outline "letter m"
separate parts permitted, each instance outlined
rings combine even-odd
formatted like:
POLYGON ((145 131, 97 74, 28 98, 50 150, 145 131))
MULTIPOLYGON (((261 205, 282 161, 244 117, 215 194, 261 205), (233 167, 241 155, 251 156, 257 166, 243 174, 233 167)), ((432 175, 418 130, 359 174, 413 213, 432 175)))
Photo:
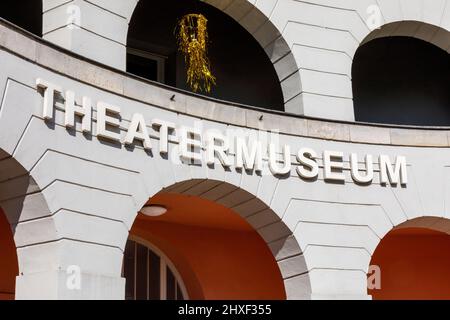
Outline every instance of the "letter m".
POLYGON ((380 171, 380 180, 381 184, 386 185, 389 183, 392 185, 400 184, 405 185, 408 183, 407 174, 407 167, 406 158, 402 156, 397 156, 395 166, 393 166, 391 161, 389 157, 382 154, 379 159, 380 171))
POLYGON ((249 139, 249 143, 247 144, 245 139, 237 137, 235 146, 236 158, 236 167, 239 169, 253 170, 261 172, 263 170, 262 147, 261 142, 252 140, 254 139, 249 139))

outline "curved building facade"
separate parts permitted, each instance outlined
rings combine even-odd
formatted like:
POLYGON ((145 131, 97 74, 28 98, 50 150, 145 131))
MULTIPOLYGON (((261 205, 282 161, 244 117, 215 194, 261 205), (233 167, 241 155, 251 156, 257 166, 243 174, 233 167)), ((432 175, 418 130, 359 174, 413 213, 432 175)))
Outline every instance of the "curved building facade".
POLYGON ((450 0, 364 0, 258 1, 238 0, 175 1, 125 0, 43 0, 41 6, 26 0, 19 2, 29 10, 15 10, 12 1, 0 24, 0 289, 1 299, 262 299, 450 299, 448 269, 450 262, 450 0), (209 94, 192 93, 186 84, 185 67, 172 32, 180 15, 199 12, 208 17, 210 60, 218 83, 209 94))

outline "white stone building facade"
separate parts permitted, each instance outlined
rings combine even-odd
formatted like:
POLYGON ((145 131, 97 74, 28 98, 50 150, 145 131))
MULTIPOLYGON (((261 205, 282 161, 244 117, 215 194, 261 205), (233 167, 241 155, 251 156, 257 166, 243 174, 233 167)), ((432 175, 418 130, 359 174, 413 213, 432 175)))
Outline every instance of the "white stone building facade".
MULTIPOLYGON (((0 204, 12 228, 18 258, 19 274, 16 280, 15 299, 125 299, 125 284, 122 269, 125 246, 138 212, 158 193, 178 193, 203 198, 229 208, 246 220, 263 239, 277 262, 288 299, 370 299, 367 289, 367 278, 372 256, 381 240, 393 229, 406 226, 423 227, 450 233, 450 129, 360 123, 355 121, 352 85, 352 61, 359 47, 376 38, 403 36, 421 39, 450 52, 450 0, 209 0, 205 1, 230 16, 254 37, 267 54, 276 71, 285 103, 285 112, 277 112, 220 101, 151 82, 126 73, 127 33, 138 0, 43 0, 43 40, 5 22, 0 22, 0 89, 2 100, 0 111, 0 204), (216 156, 214 165, 180 163, 178 153, 182 145, 181 128, 195 128, 202 132, 216 130, 233 139, 273 130, 277 132, 276 159, 285 163, 282 146, 290 146, 291 171, 282 177, 271 172, 236 170, 236 146, 229 147, 230 169, 225 168, 216 156), (313 181, 302 179, 296 171, 299 161, 296 152, 304 148, 315 150, 319 172, 313 181), (123 144, 135 114, 142 115, 146 122, 152 148, 151 153, 135 138, 130 146, 123 144), (382 183, 383 164, 379 155, 387 156, 395 166, 395 159, 405 159, 407 181, 382 183), (359 169, 367 168, 363 156, 373 155, 373 178, 370 183, 359 184, 352 177, 350 155, 357 153, 359 169), (72 92, 79 109, 88 97, 93 110, 91 122, 77 115, 72 129, 67 118, 72 92), (327 151, 342 152, 343 180, 326 177, 327 151), (175 133, 168 138, 168 155, 161 153, 163 134, 152 122, 158 119, 175 124, 175 133), (80 290, 68 288, 68 269, 78 265, 82 279, 80 290), (66 18, 76 7, 81 20, 66 18), (56 89, 54 103, 50 89, 56 89), (114 141, 112 131, 120 141, 114 141)), ((206 154, 206 146, 202 145, 198 154, 206 154)), ((270 158, 266 153, 263 162, 267 167, 270 158)))

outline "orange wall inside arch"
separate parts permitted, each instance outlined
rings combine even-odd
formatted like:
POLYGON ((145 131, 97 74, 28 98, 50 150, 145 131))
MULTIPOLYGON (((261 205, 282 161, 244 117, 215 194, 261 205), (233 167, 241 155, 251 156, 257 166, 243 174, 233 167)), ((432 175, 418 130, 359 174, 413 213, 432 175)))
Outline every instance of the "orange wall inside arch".
POLYGON ((0 207, 0 300, 10 300, 14 299, 15 293, 15 281, 18 274, 18 263, 16 249, 14 241, 12 232, 10 226, 2 209, 0 207))
POLYGON ((266 299, 282 300, 286 298, 282 277, 275 259, 264 241, 245 220, 230 210, 212 202, 195 197, 173 194, 161 194, 152 198, 152 203, 166 206, 169 210, 164 216, 156 218, 151 218, 140 215, 133 226, 131 234, 149 241, 161 249, 172 261, 179 272, 186 286, 190 299, 226 300, 233 299, 243 300, 266 299))
POLYGON ((424 299, 450 299, 450 235, 426 229, 409 228, 395 230, 387 235, 380 243, 372 259, 371 265, 378 265, 381 269, 381 290, 369 290, 369 294, 376 300, 403 299, 407 300, 424 299))

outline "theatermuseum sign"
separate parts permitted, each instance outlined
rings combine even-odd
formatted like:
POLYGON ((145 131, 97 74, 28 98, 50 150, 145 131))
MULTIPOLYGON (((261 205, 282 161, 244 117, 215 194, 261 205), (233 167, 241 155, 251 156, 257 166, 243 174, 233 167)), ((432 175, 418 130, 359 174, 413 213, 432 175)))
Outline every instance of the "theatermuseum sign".
MULTIPOLYGON (((323 179, 327 182, 334 182, 343 183, 347 180, 344 173, 346 161, 350 164, 351 178, 355 183, 365 185, 373 183, 375 178, 375 173, 379 172, 379 181, 381 185, 401 185, 406 186, 408 182, 407 175, 407 162, 405 156, 397 156, 393 162, 388 155, 380 155, 376 158, 368 153, 364 158, 365 169, 360 168, 359 157, 356 153, 352 153, 346 159, 343 152, 326 150, 321 153, 322 163, 319 163, 319 153, 311 148, 305 147, 297 151, 293 160, 290 145, 285 145, 278 149, 278 144, 269 142, 265 144, 257 138, 253 139, 242 136, 236 136, 232 138, 227 135, 214 130, 203 132, 199 129, 175 124, 159 119, 146 120, 142 114, 136 113, 131 117, 131 121, 124 134, 120 133, 123 125, 120 115, 121 111, 120 107, 114 106, 99 100, 96 104, 96 137, 129 146, 133 146, 136 142, 140 143, 146 151, 152 152, 155 147, 152 142, 149 127, 154 129, 158 134, 159 142, 158 151, 166 157, 169 153, 169 145, 170 139, 177 138, 179 156, 183 163, 205 163, 212 166, 218 158, 223 167, 228 169, 234 166, 237 170, 246 170, 261 173, 266 170, 264 165, 267 161, 268 172, 276 176, 284 176, 290 174, 294 164, 296 173, 303 179, 314 180, 318 179, 322 170, 323 179), (373 168, 378 162, 379 170, 373 168)), ((87 134, 93 134, 93 108, 92 99, 84 96, 80 104, 76 104, 75 93, 70 90, 63 90, 60 86, 41 79, 36 79, 37 89, 43 93, 44 98, 42 115, 45 121, 53 121, 55 109, 55 96, 60 94, 64 99, 64 126, 72 130, 75 126, 77 118, 81 121, 81 130, 87 134)))

